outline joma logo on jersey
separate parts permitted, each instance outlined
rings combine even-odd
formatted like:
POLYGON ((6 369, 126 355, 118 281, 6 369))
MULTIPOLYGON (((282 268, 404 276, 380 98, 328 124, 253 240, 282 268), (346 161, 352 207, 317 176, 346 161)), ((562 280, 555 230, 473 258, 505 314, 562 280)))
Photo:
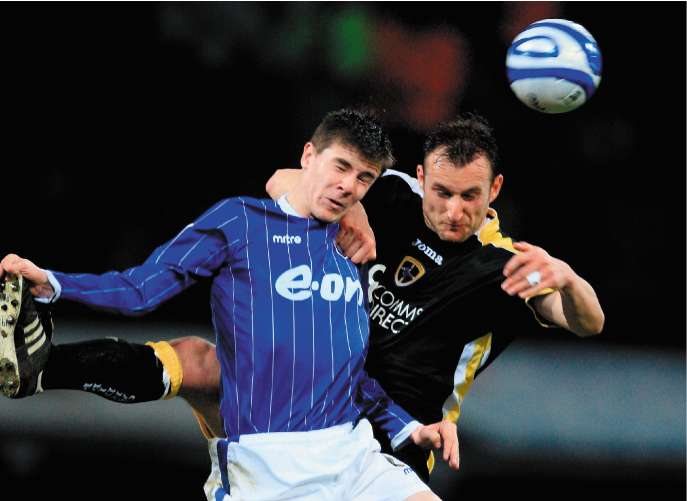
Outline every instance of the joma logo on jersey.
POLYGON ((424 266, 416 259, 410 256, 405 256, 397 268, 395 275, 395 282, 398 287, 403 287, 408 286, 420 279, 426 273, 424 266))
POLYGON ((431 259, 438 265, 442 265, 443 261, 443 256, 437 254, 435 251, 425 244, 418 238, 415 239, 417 240, 411 244, 416 247, 431 259))
POLYGON ((301 244, 301 237, 297 235, 292 236, 288 235, 273 235, 273 243, 292 244, 301 244))
POLYGON ((313 291, 319 291, 319 295, 326 301, 337 301, 343 296, 346 302, 350 302, 354 295, 358 292, 357 304, 362 306, 363 296, 363 291, 359 280, 353 280, 348 276, 344 279, 341 275, 333 273, 325 274, 320 282, 312 281, 312 271, 308 265, 300 265, 282 273, 275 282, 275 290, 284 298, 294 301, 302 301, 311 298, 313 291))

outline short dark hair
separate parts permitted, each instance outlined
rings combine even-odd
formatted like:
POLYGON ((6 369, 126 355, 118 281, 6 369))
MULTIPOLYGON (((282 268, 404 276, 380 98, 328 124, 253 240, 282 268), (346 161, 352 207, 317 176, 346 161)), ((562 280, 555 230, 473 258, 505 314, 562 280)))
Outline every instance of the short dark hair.
POLYGON ((395 161, 392 150, 391 142, 387 134, 375 116, 370 112, 365 112, 352 109, 341 109, 327 114, 318 126, 310 140, 319 153, 336 141, 346 145, 355 148, 364 158, 372 163, 380 165, 382 170, 391 167, 395 161))
POLYGON ((449 160, 458 166, 463 166, 471 162, 479 155, 484 155, 490 163, 492 180, 500 172, 497 166, 498 149, 492 128, 485 118, 475 113, 468 113, 448 122, 440 124, 430 131, 424 143, 424 152, 425 158, 439 148, 444 148, 449 160))

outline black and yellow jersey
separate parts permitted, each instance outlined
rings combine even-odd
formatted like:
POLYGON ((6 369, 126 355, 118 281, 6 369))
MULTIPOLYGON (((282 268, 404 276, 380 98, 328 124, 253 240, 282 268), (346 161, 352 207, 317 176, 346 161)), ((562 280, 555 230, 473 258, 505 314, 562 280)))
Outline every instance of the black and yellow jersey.
POLYGON ((415 178, 390 170, 371 189, 363 203, 376 236, 378 260, 369 266, 370 346, 366 367, 369 374, 378 380, 389 395, 417 419, 427 424, 446 418, 457 422, 463 400, 475 376, 489 364, 518 333, 538 325, 529 307, 517 296, 511 297, 501 289, 503 267, 515 252, 511 240, 501 234, 497 213, 490 208, 485 222, 477 234, 460 243, 443 241, 425 225, 419 187, 415 178))

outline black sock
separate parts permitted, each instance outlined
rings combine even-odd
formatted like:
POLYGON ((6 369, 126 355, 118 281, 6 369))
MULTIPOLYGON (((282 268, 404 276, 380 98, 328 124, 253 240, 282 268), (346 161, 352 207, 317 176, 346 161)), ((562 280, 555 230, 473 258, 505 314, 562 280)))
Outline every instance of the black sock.
POLYGON ((134 403, 158 400, 164 395, 165 387, 163 380, 163 366, 150 346, 130 343, 112 338, 67 344, 53 345, 41 381, 43 389, 74 389, 93 393, 110 400, 123 403, 134 403))

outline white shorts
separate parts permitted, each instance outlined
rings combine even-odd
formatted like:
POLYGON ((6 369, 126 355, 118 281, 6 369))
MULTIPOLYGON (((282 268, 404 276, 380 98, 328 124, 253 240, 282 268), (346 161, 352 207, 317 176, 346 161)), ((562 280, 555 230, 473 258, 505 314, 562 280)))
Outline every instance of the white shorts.
POLYGON ((231 442, 228 447, 227 475, 230 487, 229 495, 222 488, 217 458, 216 440, 210 440, 212 472, 205 485, 205 491, 209 501, 279 501, 286 500, 325 501, 401 501, 416 493, 431 490, 419 478, 412 469, 392 456, 380 453, 380 446, 373 436, 370 423, 363 419, 354 429, 350 423, 321 430, 306 432, 285 432, 242 435, 238 442, 231 442))

